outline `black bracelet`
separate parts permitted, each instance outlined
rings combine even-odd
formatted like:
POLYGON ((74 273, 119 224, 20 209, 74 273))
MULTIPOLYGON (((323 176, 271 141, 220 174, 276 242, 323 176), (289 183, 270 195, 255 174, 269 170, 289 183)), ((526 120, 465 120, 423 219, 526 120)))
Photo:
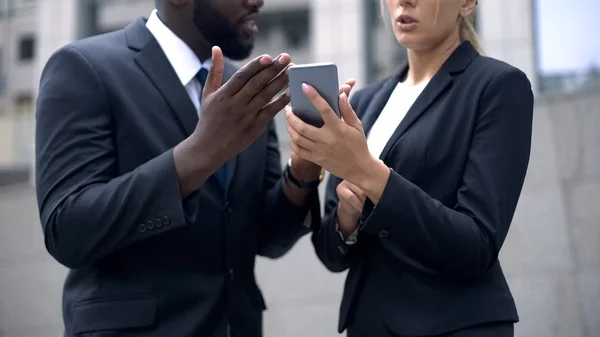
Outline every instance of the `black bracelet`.
POLYGON ((307 188, 314 188, 318 187, 321 181, 323 176, 323 171, 322 173, 318 180, 312 181, 306 181, 300 180, 293 176, 291 172, 291 166, 289 162, 288 163, 285 168, 283 173, 284 179, 290 182, 297 187, 302 189, 307 188))

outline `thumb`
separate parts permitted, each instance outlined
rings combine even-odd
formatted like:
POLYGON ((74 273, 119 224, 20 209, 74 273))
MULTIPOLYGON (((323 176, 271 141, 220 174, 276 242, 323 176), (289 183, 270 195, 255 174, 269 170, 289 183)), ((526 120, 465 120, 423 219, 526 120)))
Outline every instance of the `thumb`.
POLYGON ((339 104, 340 112, 341 116, 345 123, 357 129, 361 128, 361 123, 359 119, 356 115, 349 103, 348 98, 345 92, 340 95, 339 104))
POLYGON ((347 185, 348 189, 352 191, 357 198, 364 204, 364 203, 366 199, 366 194, 360 188, 355 185, 351 183, 348 183, 347 185))
POLYGON ((224 61, 223 54, 221 50, 217 45, 212 48, 212 65, 207 76, 205 86, 203 89, 203 96, 212 94, 222 86, 223 79, 224 65, 224 61))

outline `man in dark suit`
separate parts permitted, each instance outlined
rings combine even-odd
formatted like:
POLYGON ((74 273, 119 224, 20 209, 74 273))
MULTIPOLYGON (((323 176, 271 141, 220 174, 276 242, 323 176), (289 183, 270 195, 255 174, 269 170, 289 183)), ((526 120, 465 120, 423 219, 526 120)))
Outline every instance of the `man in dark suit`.
POLYGON ((243 59, 250 54, 256 29, 255 19, 263 0, 160 0, 148 20, 140 19, 122 30, 78 41, 55 52, 45 67, 41 79, 37 111, 36 140, 36 172, 37 194, 46 247, 52 256, 71 269, 64 285, 63 310, 66 336, 261 336, 264 301, 255 280, 254 267, 256 254, 276 259, 286 253, 307 230, 307 224, 319 215, 317 189, 323 170, 313 164, 293 156, 282 175, 278 140, 272 119, 289 101, 288 94, 278 95, 286 86, 290 57, 284 53, 275 59, 265 55, 251 61, 238 71, 222 58, 243 59))

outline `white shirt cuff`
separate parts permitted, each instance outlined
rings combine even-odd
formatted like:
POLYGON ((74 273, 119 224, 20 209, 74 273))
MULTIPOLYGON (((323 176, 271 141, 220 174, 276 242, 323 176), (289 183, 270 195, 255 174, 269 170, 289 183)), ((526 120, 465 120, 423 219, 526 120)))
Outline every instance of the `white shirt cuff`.
POLYGON ((340 236, 341 240, 347 245, 352 245, 356 243, 357 242, 358 232, 358 228, 352 233, 347 237, 345 237, 343 233, 339 230, 339 224, 336 220, 335 224, 336 226, 336 231, 340 236))

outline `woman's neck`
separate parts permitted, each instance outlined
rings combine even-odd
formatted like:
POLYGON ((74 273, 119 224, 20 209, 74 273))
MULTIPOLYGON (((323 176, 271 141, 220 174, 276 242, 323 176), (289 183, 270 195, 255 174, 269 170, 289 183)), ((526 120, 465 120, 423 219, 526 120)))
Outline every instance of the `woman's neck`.
POLYGON ((416 85, 430 80, 436 74, 443 64, 460 44, 460 39, 458 38, 458 34, 453 34, 448 38, 446 39, 435 48, 427 50, 408 50, 408 60, 409 68, 403 83, 410 85, 416 85))

